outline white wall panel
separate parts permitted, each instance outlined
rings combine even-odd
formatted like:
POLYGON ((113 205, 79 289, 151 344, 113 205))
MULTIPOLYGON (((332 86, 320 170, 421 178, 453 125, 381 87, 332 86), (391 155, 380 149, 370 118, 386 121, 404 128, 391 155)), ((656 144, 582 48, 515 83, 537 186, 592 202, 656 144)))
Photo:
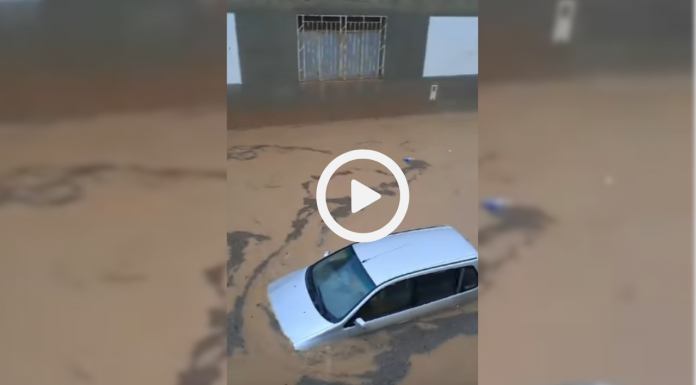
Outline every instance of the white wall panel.
POLYGON ((237 38, 236 34, 235 15, 234 13, 228 13, 227 16, 227 84, 242 84, 239 58, 237 38))
POLYGON ((423 75, 425 77, 471 75, 478 75, 478 17, 430 17, 423 75))

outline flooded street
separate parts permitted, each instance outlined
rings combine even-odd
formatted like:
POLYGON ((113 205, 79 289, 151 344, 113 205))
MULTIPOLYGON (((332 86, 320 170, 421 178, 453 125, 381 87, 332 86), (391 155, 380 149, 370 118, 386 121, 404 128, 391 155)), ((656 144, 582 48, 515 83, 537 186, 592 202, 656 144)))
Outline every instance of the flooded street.
POLYGON ((554 384, 594 380, 627 385, 690 385, 692 358, 692 169, 691 76, 600 78, 590 81, 480 88, 482 126, 479 144, 479 195, 503 195, 526 208, 510 215, 504 226, 481 217, 480 250, 485 280, 480 302, 479 384, 484 385, 554 384))
MULTIPOLYGON (((462 385, 540 385, 599 379, 620 385, 691 384, 692 266, 690 79, 670 77, 481 88, 481 112, 486 120, 479 138, 477 114, 448 114, 223 132, 226 111, 199 111, 110 116, 55 123, 0 126, 0 287, 3 310, 0 344, 4 345, 2 383, 102 384, 241 385, 443 384, 462 385), (481 250, 482 290, 480 303, 363 337, 296 353, 280 333, 265 296, 268 283, 348 243, 324 228, 314 201, 317 179, 330 160, 357 147, 384 152, 402 166, 410 186, 410 208, 399 230, 445 224, 454 226, 481 250), (503 195, 518 205, 497 223, 478 212, 479 196, 503 195), (227 253, 222 245, 220 228, 227 227, 227 253), (479 308, 483 327, 479 340, 479 308)), ((400 196, 387 169, 370 161, 355 161, 342 166, 328 186, 329 208, 341 224, 353 231, 371 231, 384 225, 394 213, 400 196), (351 178, 379 191, 383 198, 367 209, 349 216, 351 178)))
POLYGON ((209 385, 225 383, 224 360, 223 260, 225 253, 220 231, 225 225, 225 171, 223 165, 225 110, 107 116, 54 123, 0 125, 0 302, 3 308, 0 324, 0 343, 3 347, 1 382, 9 384, 134 384, 209 385))
MULTIPOLYGON (((477 215, 478 141, 477 115, 473 113, 342 122, 294 127, 274 127, 228 132, 227 170, 228 182, 227 226, 228 262, 228 319, 227 324, 228 384, 243 385, 288 384, 314 385, 363 384, 422 384, 436 378, 438 384, 474 385, 478 381, 478 313, 476 305, 363 337, 316 348, 304 353, 295 352, 280 332, 268 304, 266 289, 269 282, 318 260, 326 250, 335 250, 349 243, 325 229, 316 209, 315 193, 317 180, 328 163, 339 154, 356 149, 372 149, 383 153, 399 163, 410 183, 410 209, 398 230, 445 224, 454 226, 475 245, 477 238, 477 215), (408 156, 416 158, 408 165, 400 159, 408 156)), ((363 160, 347 163, 335 173, 327 192, 329 208, 336 219, 349 230, 363 232, 376 230, 388 222, 395 212, 399 199, 393 176, 380 164, 363 160), (367 209, 350 215, 350 182, 352 178, 380 192, 383 198, 367 209)))

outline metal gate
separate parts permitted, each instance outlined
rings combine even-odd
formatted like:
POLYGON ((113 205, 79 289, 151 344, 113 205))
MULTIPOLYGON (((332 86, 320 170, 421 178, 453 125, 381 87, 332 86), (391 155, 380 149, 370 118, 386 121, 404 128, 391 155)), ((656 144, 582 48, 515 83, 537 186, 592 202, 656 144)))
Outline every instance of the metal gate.
POLYGON ((298 69, 300 81, 317 81, 379 79, 383 77, 384 72, 386 32, 387 25, 385 16, 333 16, 299 15, 297 27, 298 43, 298 69))

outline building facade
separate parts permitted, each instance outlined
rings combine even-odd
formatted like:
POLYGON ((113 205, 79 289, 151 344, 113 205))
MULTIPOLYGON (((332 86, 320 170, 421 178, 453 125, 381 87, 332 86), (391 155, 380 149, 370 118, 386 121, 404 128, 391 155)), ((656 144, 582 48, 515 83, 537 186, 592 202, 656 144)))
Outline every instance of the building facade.
MULTIPOLYGON (((0 2, 0 96, 0 119, 9 120, 79 116, 91 113, 185 106, 195 103, 222 103, 227 95, 231 127, 263 124, 263 119, 280 123, 475 108, 479 76, 425 76, 425 61, 431 17, 474 17, 483 14, 481 56, 482 82, 505 82, 613 71, 681 69, 690 70, 692 54, 692 2, 688 0, 577 0, 570 42, 553 45, 552 41, 560 0, 487 0, 480 5, 473 0, 228 0, 226 5, 216 0, 155 0, 105 3, 88 0, 21 0, 0 2), (386 16, 386 49, 379 80, 300 81, 298 53, 298 15, 323 15, 343 16, 386 16), (239 79, 222 91, 223 65, 222 52, 225 18, 223 10, 235 14, 235 40, 239 79), (429 101, 432 84, 438 85, 436 101, 429 101), (270 111, 274 113, 257 120, 260 115, 270 111)), ((461 58, 469 58, 465 45, 460 45, 459 55, 443 61, 455 69, 461 58)), ((353 73, 334 59, 336 73, 348 78, 353 73)), ((231 47, 228 30, 227 39, 229 84, 231 47)))
POLYGON ((291 124, 344 119, 377 117, 456 110, 476 110, 478 98, 478 10, 476 1, 343 1, 297 0, 299 1, 228 2, 228 130, 273 124, 291 124))

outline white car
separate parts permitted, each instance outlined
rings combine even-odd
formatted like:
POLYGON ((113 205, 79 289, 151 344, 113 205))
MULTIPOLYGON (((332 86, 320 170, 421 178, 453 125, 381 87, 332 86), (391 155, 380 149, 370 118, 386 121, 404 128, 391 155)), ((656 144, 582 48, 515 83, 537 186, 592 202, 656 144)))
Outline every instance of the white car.
POLYGON ((478 296, 478 253, 468 241, 452 227, 440 226, 396 233, 374 242, 353 244, 326 256, 315 264, 292 273, 270 284, 268 288, 270 303, 283 332, 297 350, 305 350, 321 344, 362 334, 477 300, 478 296))

